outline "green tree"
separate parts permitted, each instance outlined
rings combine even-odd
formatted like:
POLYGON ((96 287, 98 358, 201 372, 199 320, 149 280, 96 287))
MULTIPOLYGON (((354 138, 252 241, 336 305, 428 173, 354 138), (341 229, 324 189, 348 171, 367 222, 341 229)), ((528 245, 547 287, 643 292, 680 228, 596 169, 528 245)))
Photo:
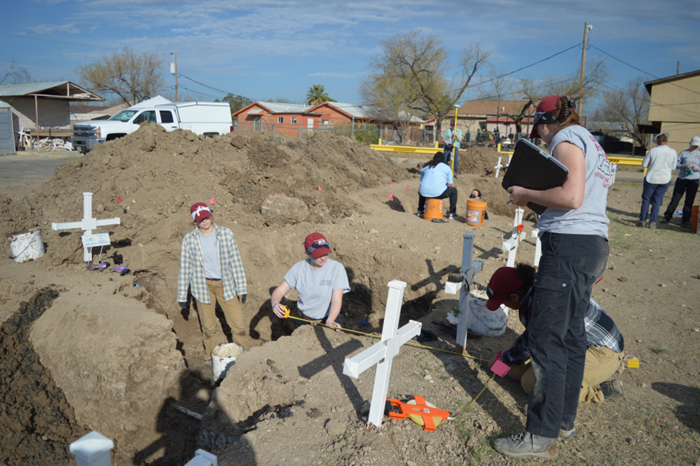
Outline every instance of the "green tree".
POLYGON ((317 105, 324 102, 336 102, 336 100, 332 99, 326 92, 323 85, 317 84, 313 84, 309 89, 306 95, 306 105, 317 105))
POLYGON ((231 113, 234 113, 252 103, 253 101, 244 96, 236 95, 229 93, 221 100, 224 102, 228 102, 231 109, 231 113))
POLYGON ((398 115, 403 110, 395 107, 400 100, 405 107, 405 120, 409 120, 409 115, 432 116, 436 118, 437 132, 441 133, 441 121, 454 110, 454 105, 463 95, 475 75, 488 61, 490 53, 482 48, 480 44, 474 44, 463 49, 456 63, 456 71, 451 73, 448 53, 442 42, 432 35, 423 35, 420 29, 414 29, 403 35, 399 34, 389 39, 380 41, 383 50, 370 59, 370 72, 361 85, 361 94, 366 105, 383 107, 386 99, 383 93, 389 92, 393 95, 389 100, 395 104, 394 108, 386 107, 376 110, 381 113, 398 115))
POLYGON ((163 77, 164 60, 159 53, 145 53, 138 54, 124 46, 122 50, 113 52, 79 67, 76 71, 82 83, 96 92, 111 92, 117 95, 125 104, 132 105, 156 96, 165 85, 163 77))

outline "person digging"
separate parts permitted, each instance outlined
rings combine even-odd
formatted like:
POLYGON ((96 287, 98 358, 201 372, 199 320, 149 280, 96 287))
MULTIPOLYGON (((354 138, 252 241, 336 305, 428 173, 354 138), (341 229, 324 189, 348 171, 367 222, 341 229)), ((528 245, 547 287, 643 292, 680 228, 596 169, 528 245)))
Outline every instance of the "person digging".
POLYGON ((215 312, 217 302, 218 303, 231 330, 234 342, 248 349, 249 343, 245 328, 244 319, 239 303, 245 304, 247 296, 247 283, 240 255, 233 232, 228 228, 214 224, 211 210, 202 202, 192 205, 190 211, 191 217, 198 227, 183 238, 178 283, 178 295, 177 300, 183 311, 188 308, 187 300, 188 288, 196 302, 200 320, 205 351, 205 363, 210 361, 212 351, 215 346, 217 318, 215 312))
MULTIPOLYGON (((306 236, 304 245, 307 258, 298 262, 287 272, 282 282, 273 292, 271 296, 272 309, 276 316, 282 319, 285 315, 285 310, 281 302, 286 293, 295 288, 298 294, 297 311, 300 318, 325 324, 332 327, 339 331, 342 326, 340 315, 343 294, 350 292, 349 282, 346 271, 342 264, 327 257, 332 253, 329 243, 321 233, 315 232, 306 236)), ((296 320, 297 327, 307 323, 296 320)))
MULTIPOLYGON (((487 290, 488 300, 486 305, 489 310, 494 311, 502 304, 512 309, 518 310, 520 320, 526 329, 515 341, 512 346, 497 353, 487 364, 491 368, 498 358, 510 368, 508 375, 512 380, 519 381, 526 394, 530 395, 535 384, 535 373, 530 363, 530 351, 528 337, 528 329, 533 313, 538 312, 533 307, 533 292, 536 280, 534 267, 520 263, 516 268, 506 267, 499 268, 490 279, 487 290)), ((590 298, 584 319, 585 330, 588 347, 586 352, 584 373, 579 396, 579 403, 601 403, 605 400, 625 395, 621 383, 618 379, 608 381, 616 372, 624 358, 624 339, 613 320, 596 302, 590 298)), ((559 439, 566 439, 575 436, 575 428, 559 430, 559 439)))

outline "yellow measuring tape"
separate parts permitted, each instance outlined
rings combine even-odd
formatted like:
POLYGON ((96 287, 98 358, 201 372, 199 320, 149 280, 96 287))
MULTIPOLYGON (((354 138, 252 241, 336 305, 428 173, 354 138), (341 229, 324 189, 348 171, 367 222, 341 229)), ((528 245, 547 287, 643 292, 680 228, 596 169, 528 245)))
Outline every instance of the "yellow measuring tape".
MULTIPOLYGON (((377 339, 382 337, 377 335, 341 327, 336 327, 310 320, 292 316, 288 306, 282 306, 285 311, 283 318, 288 318, 297 320, 314 325, 318 325, 335 330, 341 330, 345 332, 352 333, 368 337, 377 339)), ((475 360, 488 362, 488 359, 480 358, 469 355, 441 349, 413 342, 407 342, 405 345, 457 355, 475 360)), ((454 420, 460 415, 483 394, 494 379, 496 374, 494 373, 477 396, 472 400, 456 415, 449 419, 454 420)))

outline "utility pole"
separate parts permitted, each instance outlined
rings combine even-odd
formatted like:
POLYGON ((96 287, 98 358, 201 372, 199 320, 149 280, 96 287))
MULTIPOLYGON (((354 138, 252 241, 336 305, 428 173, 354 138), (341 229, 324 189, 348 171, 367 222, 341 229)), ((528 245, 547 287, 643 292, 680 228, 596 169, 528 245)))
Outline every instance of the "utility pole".
POLYGON ((177 61, 177 52, 174 52, 170 54, 174 56, 174 62, 171 66, 171 74, 173 74, 175 78, 175 102, 179 101, 178 90, 178 82, 177 61))
POLYGON ((680 73, 680 66, 681 64, 680 59, 677 63, 677 75, 681 74, 680 73))
POLYGON ((584 29, 583 47, 581 67, 580 82, 580 89, 579 94, 580 94, 578 110, 579 116, 581 119, 583 116, 583 107, 584 81, 585 69, 586 55, 587 41, 588 31, 592 29, 593 25, 589 26, 586 21, 584 29))

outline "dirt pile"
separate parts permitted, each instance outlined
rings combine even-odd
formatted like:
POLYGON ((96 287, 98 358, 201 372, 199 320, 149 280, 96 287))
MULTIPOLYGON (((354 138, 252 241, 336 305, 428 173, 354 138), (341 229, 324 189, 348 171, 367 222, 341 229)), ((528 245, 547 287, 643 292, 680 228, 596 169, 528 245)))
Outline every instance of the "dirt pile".
POLYGON ((79 423, 99 432, 121 445, 121 455, 130 455, 152 443, 158 436, 152 429, 153 421, 171 392, 176 391, 184 369, 184 362, 181 354, 176 350, 176 337, 172 331, 172 322, 148 309, 143 304, 125 296, 93 292, 88 294, 71 289, 62 294, 34 325, 30 336, 43 366, 47 368, 58 386, 62 387, 79 423))
POLYGON ((508 163, 508 156, 500 153, 491 148, 482 146, 473 146, 473 147, 459 151, 459 165, 461 173, 467 173, 484 176, 494 177, 496 171, 495 167, 498 163, 498 158, 501 157, 504 165, 508 163))
POLYGON ((90 431, 76 423, 74 411, 67 401, 63 391, 54 382, 49 371, 42 365, 29 340, 29 333, 32 325, 44 312, 58 295, 56 291, 47 289, 35 295, 29 302, 23 302, 19 310, 0 326, 0 397, 2 404, 0 411, 0 429, 3 433, 0 437, 0 463, 8 465, 50 464, 63 465, 74 464, 74 458, 69 451, 69 444, 90 431))
MULTIPOLYGON (((124 138, 97 146, 89 154, 56 168, 56 175, 28 197, 26 206, 21 202, 15 206, 4 197, 0 199, 0 219, 17 229, 41 223, 44 229, 53 222, 76 221, 82 216, 82 192, 93 192, 93 214, 98 218, 121 217, 123 235, 140 244, 158 243, 166 245, 172 238, 167 218, 176 212, 178 221, 188 223, 184 216, 193 202, 214 200, 213 208, 217 215, 236 219, 239 224, 257 228, 267 225, 284 225, 306 220, 315 223, 324 223, 352 215, 359 207, 347 199, 348 193, 401 177, 401 171, 386 157, 349 138, 323 135, 302 141, 271 132, 261 133, 241 131, 211 138, 199 137, 188 131, 178 130, 168 133, 160 125, 148 124, 124 138), (267 199, 277 196, 297 200, 292 216, 281 209, 263 208, 267 199)), ((47 234, 53 245, 49 255, 55 263, 80 262, 78 236, 56 233, 47 234)))

